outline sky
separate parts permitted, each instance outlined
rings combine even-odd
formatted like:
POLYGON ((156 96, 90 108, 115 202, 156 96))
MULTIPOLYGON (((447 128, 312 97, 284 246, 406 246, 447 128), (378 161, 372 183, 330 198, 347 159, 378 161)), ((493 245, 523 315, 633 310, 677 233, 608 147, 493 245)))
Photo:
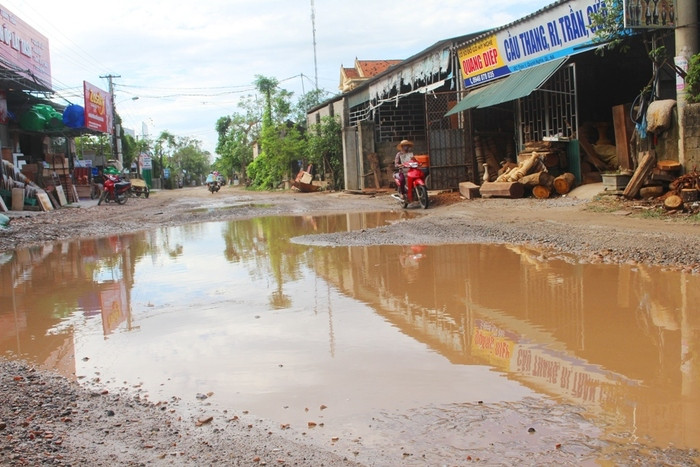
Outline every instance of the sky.
POLYGON ((551 0, 251 0, 201 0, 190 2, 174 0, 123 0, 119 2, 98 0, 0 0, 0 4, 48 39, 50 52, 52 84, 60 103, 82 104, 82 84, 86 81, 106 91, 110 89, 106 76, 113 76, 116 110, 122 118, 124 128, 155 139, 162 131, 199 140, 214 160, 217 137, 215 125, 218 118, 239 112, 238 103, 241 97, 256 94, 253 83, 258 75, 274 78, 297 98, 318 86, 331 96, 339 94, 340 66, 352 67, 355 59, 366 60, 406 59, 442 40, 505 25, 555 2, 551 0))

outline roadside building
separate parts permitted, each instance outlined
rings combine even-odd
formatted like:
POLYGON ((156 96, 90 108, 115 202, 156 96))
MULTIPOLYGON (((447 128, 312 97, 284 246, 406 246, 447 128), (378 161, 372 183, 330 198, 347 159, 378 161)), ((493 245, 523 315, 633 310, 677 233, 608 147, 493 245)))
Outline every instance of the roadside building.
POLYGON ((534 150, 549 153, 546 163, 551 174, 572 173, 578 183, 599 182, 604 171, 635 169, 639 152, 654 149, 660 158, 678 160, 678 118, 674 102, 680 82, 672 58, 653 64, 649 57, 649 50, 663 48, 671 54, 675 47, 673 1, 660 1, 658 14, 652 13, 649 23, 634 10, 628 8, 626 23, 635 33, 628 42, 628 51, 602 50, 594 32, 593 15, 603 12, 603 2, 596 0, 560 0, 504 26, 441 41, 310 111, 309 122, 324 114, 342 115, 346 189, 360 189, 375 186, 370 161, 376 155, 380 166, 382 187, 391 185, 391 165, 397 142, 403 139, 415 141, 415 154, 430 154, 430 187, 434 189, 454 189, 463 181, 482 182, 485 165, 493 175, 507 162, 516 163, 534 150), (663 125, 652 134, 635 131, 637 113, 644 88, 654 90, 654 100, 671 102, 663 125))

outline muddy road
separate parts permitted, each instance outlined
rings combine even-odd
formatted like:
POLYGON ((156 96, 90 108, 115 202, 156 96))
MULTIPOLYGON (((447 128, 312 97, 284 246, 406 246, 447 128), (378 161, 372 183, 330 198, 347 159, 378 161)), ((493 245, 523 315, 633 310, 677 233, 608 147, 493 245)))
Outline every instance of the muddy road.
MULTIPOLYGON (((463 451, 460 462, 422 453, 409 437, 386 440, 392 447, 369 462, 361 455, 363 440, 340 440, 330 437, 325 445, 310 443, 303 429, 290 429, 270 423, 238 407, 183 416, 181 400, 151 402, 133 386, 116 393, 92 384, 87 387, 16 361, 0 360, 0 464, 7 465, 406 465, 500 465, 529 464, 597 465, 601 459, 616 464, 697 465, 698 452, 675 449, 662 449, 598 439, 595 426, 585 422, 575 408, 529 399, 517 404, 484 405, 474 401, 438 412, 378 414, 375 424, 400 428, 405 420, 425 417, 440 420, 440 426, 426 425, 424 430, 445 429, 452 447, 463 451), (497 433, 502 425, 511 430, 507 440, 497 433), (533 419, 537 421, 537 434, 530 430, 533 419)), ((461 199, 457 193, 433 194, 430 210, 409 209, 402 220, 376 229, 300 237, 293 241, 311 245, 395 245, 486 242, 523 244, 540 247, 544 257, 565 256, 581 262, 640 263, 653 264, 700 274, 700 226, 686 218, 666 216, 643 217, 638 214, 653 207, 635 202, 623 203, 573 196, 548 200, 461 199)), ((112 204, 97 206, 93 202, 48 213, 13 213, 9 228, 0 232, 0 254, 9 255, 18 248, 72 238, 105 236, 189 223, 277 215, 299 215, 402 210, 387 192, 358 194, 344 193, 259 193, 228 187, 213 195, 201 187, 152 193, 150 198, 131 199, 124 207, 112 204)))

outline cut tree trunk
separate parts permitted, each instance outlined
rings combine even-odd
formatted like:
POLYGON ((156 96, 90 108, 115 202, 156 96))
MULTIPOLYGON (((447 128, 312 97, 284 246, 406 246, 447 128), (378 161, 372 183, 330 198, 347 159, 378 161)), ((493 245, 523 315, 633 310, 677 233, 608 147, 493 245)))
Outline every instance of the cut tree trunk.
POLYGON ((539 185, 547 186, 551 188, 553 185, 554 177, 547 172, 542 171, 527 175, 523 177, 518 181, 527 187, 533 187, 539 185))
POLYGON ((537 185, 533 187, 532 188, 532 193, 535 198, 540 199, 547 199, 551 196, 552 192, 552 191, 551 187, 543 185, 537 185))
POLYGON ((558 194, 563 195, 569 193, 573 188, 575 184, 575 178, 574 174, 568 172, 559 176, 554 179, 553 184, 555 189, 558 194))
POLYGON ((644 187, 640 189, 639 194, 642 199, 648 199, 655 198, 662 195, 664 192, 663 186, 659 185, 644 187))
POLYGON ((480 193, 483 198, 498 197, 502 197, 514 199, 517 198, 522 198, 524 195, 524 185, 518 182, 484 182, 480 188, 480 193))
POLYGON ((677 195, 672 195, 667 197, 664 201, 664 208, 668 210, 675 210, 683 208, 683 201, 681 197, 677 195))

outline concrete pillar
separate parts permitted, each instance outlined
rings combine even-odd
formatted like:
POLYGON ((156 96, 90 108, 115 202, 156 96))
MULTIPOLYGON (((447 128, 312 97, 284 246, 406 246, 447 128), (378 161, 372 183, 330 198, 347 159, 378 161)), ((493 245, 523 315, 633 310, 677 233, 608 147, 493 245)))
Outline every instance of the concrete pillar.
MULTIPOLYGON (((698 53, 698 19, 697 4, 696 0, 676 0, 675 58, 676 64, 682 67, 685 62, 686 66, 691 56, 698 53)), ((677 94, 676 98, 679 122, 679 160, 684 167, 686 160, 685 153, 685 122, 684 113, 685 109, 687 92, 685 88, 685 84, 679 81, 677 88, 677 94)))

